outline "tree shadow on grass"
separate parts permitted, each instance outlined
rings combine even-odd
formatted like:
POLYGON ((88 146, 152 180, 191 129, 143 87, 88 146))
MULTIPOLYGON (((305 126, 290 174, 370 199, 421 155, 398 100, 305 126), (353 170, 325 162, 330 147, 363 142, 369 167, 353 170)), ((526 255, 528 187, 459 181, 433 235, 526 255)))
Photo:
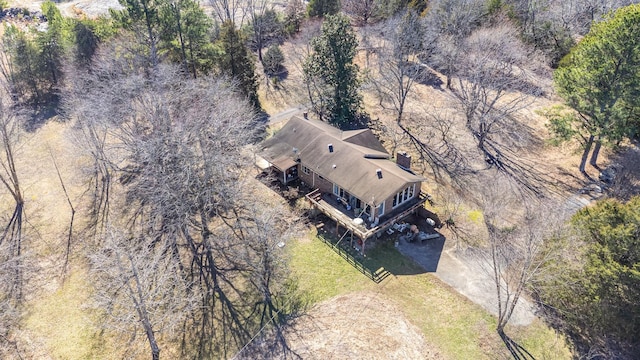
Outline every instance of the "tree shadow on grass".
POLYGON ((607 167, 613 174, 612 179, 608 184, 608 191, 610 195, 622 200, 626 201, 630 199, 634 196, 640 195, 640 146, 637 144, 633 144, 625 148, 620 149, 615 155, 611 157, 610 163, 607 167))
POLYGON ((413 62, 409 62, 405 64, 410 68, 409 74, 415 82, 424 85, 429 86, 437 90, 443 91, 442 85, 444 84, 438 75, 428 67, 421 63, 413 62))
POLYGON ((60 114, 59 104, 60 106, 60 97, 56 95, 51 97, 45 104, 35 106, 32 108, 23 109, 23 114, 25 115, 24 130, 31 133, 38 130, 50 120, 60 114))
POLYGON ((498 331, 499 335, 512 356, 516 360, 535 360, 535 357, 522 346, 509 337, 502 331, 498 331))
POLYGON ((540 163, 525 159, 510 149, 490 140, 486 140, 484 149, 482 149, 485 156, 485 160, 490 167, 494 167, 499 171, 511 178, 520 185, 525 192, 540 198, 544 197, 546 194, 555 192, 561 194, 565 191, 575 190, 572 185, 565 182, 541 170, 542 167, 540 163))

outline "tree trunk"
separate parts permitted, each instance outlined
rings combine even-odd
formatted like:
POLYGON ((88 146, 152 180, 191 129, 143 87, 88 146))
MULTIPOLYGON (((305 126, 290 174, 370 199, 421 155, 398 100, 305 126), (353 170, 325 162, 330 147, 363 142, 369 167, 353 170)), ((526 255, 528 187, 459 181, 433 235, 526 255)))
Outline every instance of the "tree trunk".
MULTIPOLYGON (((179 40, 181 49, 181 53, 184 66, 186 71, 190 71, 186 53, 184 37, 183 38, 182 22, 180 10, 175 4, 172 4, 172 8, 174 11, 176 18, 176 22, 179 40)), ((195 73, 194 76, 195 79, 195 73)))
POLYGON ((151 59, 153 68, 157 67, 159 62, 158 57, 156 45, 156 40, 151 19, 151 12, 148 7, 146 2, 142 2, 145 16, 145 20, 148 34, 150 43, 151 59))
POLYGON ((154 344, 156 343, 152 344, 152 360, 159 360, 160 358, 160 350, 156 344, 154 344))
POLYGON ((487 132, 483 131, 482 126, 480 130, 480 131, 477 132, 476 136, 478 140, 478 148, 484 152, 486 152, 485 147, 485 142, 487 134, 487 132))
POLYGON ((584 174, 586 174, 585 168, 589 152, 590 152, 594 139, 594 135, 590 135, 584 150, 579 168, 580 172, 584 174))
POLYGON ((263 63, 263 56, 262 52, 263 48, 263 44, 262 33, 258 34, 257 33, 257 38, 258 56, 258 60, 261 62, 259 63, 263 63))
POLYGON ((595 142, 595 146, 592 155, 590 159, 590 165, 597 168, 597 160, 601 146, 601 142, 602 141, 598 140, 595 142))
POLYGON ((402 117, 404 110, 404 99, 401 99, 398 107, 397 116, 396 122, 397 120, 397 124, 400 124, 402 119, 402 117))

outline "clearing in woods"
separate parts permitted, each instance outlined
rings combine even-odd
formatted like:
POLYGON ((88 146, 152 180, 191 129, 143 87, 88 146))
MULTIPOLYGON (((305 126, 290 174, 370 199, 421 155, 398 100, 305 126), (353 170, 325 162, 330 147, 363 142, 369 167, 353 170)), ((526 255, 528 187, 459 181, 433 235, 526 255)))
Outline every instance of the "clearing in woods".
MULTIPOLYGON (((495 330, 495 319, 486 311, 422 268, 390 246, 381 246, 371 251, 370 258, 377 259, 392 275, 377 285, 353 268, 313 235, 286 246, 292 255, 292 271, 313 306, 308 313, 297 320, 290 334, 292 350, 306 358, 338 358, 507 359, 511 357, 495 330)), ((81 166, 86 160, 71 140, 72 125, 50 121, 33 133, 25 134, 20 151, 20 176, 24 179, 29 219, 39 233, 37 250, 43 269, 59 263, 65 243, 70 212, 51 159, 55 157, 74 205, 81 204, 85 186, 81 166)), ((85 276, 82 260, 76 258, 72 260, 69 281, 61 284, 58 266, 40 281, 44 285, 30 295, 26 329, 22 334, 38 358, 76 359, 89 358, 118 358, 118 353, 113 343, 95 337, 99 332, 93 317, 83 306, 92 283, 85 276)), ((288 75, 276 89, 264 77, 260 89, 261 99, 268 112, 272 114, 307 103, 302 85, 299 62, 302 46, 294 41, 283 44, 288 75)), ((507 332, 536 358, 571 359, 571 353, 563 339, 535 318, 529 326, 510 326, 507 332)), ((573 187, 582 184, 575 172, 579 160, 573 148, 552 148, 538 142, 536 148, 526 155, 548 160, 540 164, 542 171, 573 187)), ((65 15, 75 16, 81 13, 92 16, 104 13, 110 7, 118 6, 117 0, 100 1, 79 0, 58 3, 65 15)), ((446 104, 449 100, 439 88, 417 84, 413 99, 412 112, 419 113, 423 109, 416 104, 427 98, 432 105, 446 104)), ((556 100, 538 99, 520 115, 539 134, 538 139, 546 138, 546 130, 535 110, 548 106, 556 100)), ((374 119, 390 117, 390 111, 378 108, 375 96, 367 91, 364 104, 374 119)), ((9 1, 10 6, 22 6, 36 11, 43 1, 9 1)), ((453 131, 465 141, 470 140, 463 127, 454 127, 453 131)))

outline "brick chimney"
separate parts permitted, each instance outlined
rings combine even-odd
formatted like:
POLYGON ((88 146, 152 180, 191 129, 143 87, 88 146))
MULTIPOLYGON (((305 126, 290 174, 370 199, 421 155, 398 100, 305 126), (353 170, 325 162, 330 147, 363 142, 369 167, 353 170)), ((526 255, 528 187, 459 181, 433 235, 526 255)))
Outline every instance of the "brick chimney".
POLYGON ((399 166, 407 170, 411 170, 411 155, 408 155, 406 152, 402 151, 401 152, 397 152, 396 157, 396 161, 399 166))

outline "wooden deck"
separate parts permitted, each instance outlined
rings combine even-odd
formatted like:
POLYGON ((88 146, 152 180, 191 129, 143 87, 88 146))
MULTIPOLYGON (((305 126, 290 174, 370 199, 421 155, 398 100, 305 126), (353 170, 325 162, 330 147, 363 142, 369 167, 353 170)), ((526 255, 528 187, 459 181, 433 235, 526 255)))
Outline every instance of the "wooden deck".
POLYGON ((410 201, 401 207, 397 213, 390 216, 384 216, 381 221, 377 226, 368 229, 364 224, 360 225, 356 225, 353 221, 355 217, 347 214, 328 202, 322 197, 322 193, 317 189, 305 195, 311 204, 339 225, 345 228, 364 241, 376 234, 385 230, 416 211, 423 206, 427 198, 427 193, 420 193, 418 197, 410 201))

